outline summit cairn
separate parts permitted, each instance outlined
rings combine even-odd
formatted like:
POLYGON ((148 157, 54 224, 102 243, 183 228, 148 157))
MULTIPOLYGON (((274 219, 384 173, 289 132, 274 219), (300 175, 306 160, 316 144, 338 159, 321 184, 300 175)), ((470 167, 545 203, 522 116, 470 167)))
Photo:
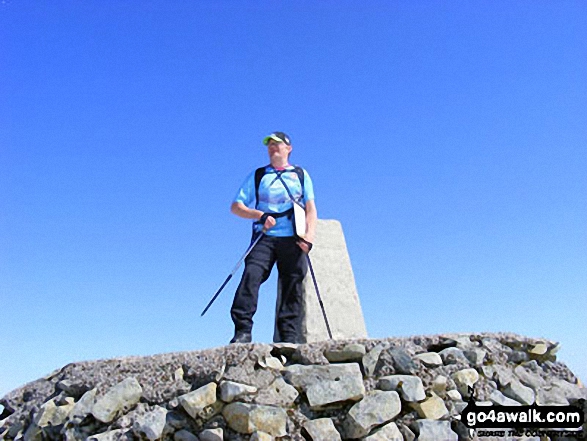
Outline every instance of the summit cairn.
MULTIPOLYGON (((312 263, 320 293, 331 331, 333 339, 367 338, 367 332, 349 255, 341 224, 336 220, 325 220, 319 219, 316 228, 316 235, 313 248, 309 255, 312 263)), ((309 268, 303 283, 303 307, 304 315, 302 320, 301 335, 302 342, 307 343, 326 340, 329 338, 325 322, 309 268)), ((279 335, 276 327, 273 341, 279 341, 279 335)), ((279 307, 281 296, 278 288, 277 307, 279 307)))

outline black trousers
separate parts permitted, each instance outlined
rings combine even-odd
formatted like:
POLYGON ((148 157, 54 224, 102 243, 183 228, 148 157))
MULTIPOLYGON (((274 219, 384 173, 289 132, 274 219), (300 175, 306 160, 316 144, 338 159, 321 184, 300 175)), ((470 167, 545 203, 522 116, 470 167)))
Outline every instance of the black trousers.
POLYGON ((304 253, 297 244, 295 237, 281 237, 263 236, 245 260, 245 269, 240 283, 236 291, 231 311, 231 316, 234 323, 236 332, 251 332, 253 325, 253 317, 257 309, 258 295, 260 285, 267 280, 275 263, 277 263, 279 278, 281 285, 281 302, 277 309, 277 327, 282 341, 298 341, 301 324, 302 302, 302 283, 307 270, 307 263, 304 253))

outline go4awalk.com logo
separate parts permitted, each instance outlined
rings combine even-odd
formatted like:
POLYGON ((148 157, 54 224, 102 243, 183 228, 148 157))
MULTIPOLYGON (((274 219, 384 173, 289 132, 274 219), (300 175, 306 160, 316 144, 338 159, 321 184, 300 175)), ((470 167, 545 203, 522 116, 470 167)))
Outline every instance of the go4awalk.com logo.
POLYGON ((467 405, 461 414, 461 420, 471 431, 475 431, 478 436, 554 436, 559 437, 564 436, 582 439, 586 436, 581 427, 585 421, 585 400, 579 400, 578 405, 557 406, 519 405, 521 406, 477 405, 474 398, 474 391, 471 387, 469 391, 471 397, 467 405))

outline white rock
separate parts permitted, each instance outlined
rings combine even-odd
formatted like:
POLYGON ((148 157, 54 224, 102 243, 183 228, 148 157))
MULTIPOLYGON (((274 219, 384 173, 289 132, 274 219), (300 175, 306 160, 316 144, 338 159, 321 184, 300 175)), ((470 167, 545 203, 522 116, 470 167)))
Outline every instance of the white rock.
POLYGON ((107 391, 105 395, 97 400, 92 409, 92 415, 101 422, 108 423, 114 420, 120 413, 124 413, 138 403, 142 394, 142 389, 139 383, 134 377, 130 377, 117 384, 107 391))
POLYGON ((166 424, 166 418, 168 411, 164 408, 160 406, 156 406, 154 409, 144 414, 137 417, 133 425, 133 431, 138 435, 144 435, 148 440, 154 441, 161 438, 166 424))
POLYGON ((448 410, 445 405, 443 400, 439 396, 434 395, 421 402, 413 403, 409 403, 411 407, 415 409, 422 418, 430 420, 437 420, 443 418, 449 414, 448 410))
POLYGON ((250 404, 234 402, 227 405, 223 408, 222 413, 230 428, 240 433, 247 434, 251 434, 257 431, 262 431, 277 437, 286 435, 286 429, 287 415, 284 409, 277 407, 250 404))
POLYGON ((421 401, 425 399, 426 397, 425 391, 421 380, 419 377, 410 375, 393 375, 380 378, 378 384, 378 388, 385 391, 392 391, 394 390, 399 392, 404 400, 410 402, 421 401))
POLYGON ((308 420, 303 426, 310 436, 312 441, 340 441, 341 439, 340 433, 336 429, 333 422, 331 418, 319 418, 321 419, 308 420))
POLYGON ((426 353, 415 354, 414 358, 420 360, 425 366, 430 367, 434 367, 443 366, 443 361, 439 354, 435 352, 428 352, 426 353))
POLYGON ((513 380, 502 391, 504 395, 517 401, 524 405, 530 405, 534 404, 535 400, 535 392, 530 388, 521 384, 518 380, 513 380))
POLYGON ((307 388, 306 395, 311 408, 316 409, 331 404, 348 400, 357 401, 364 397, 365 391, 364 385, 361 377, 355 376, 344 376, 337 380, 326 380, 314 383, 307 388))
POLYGON ((395 423, 391 422, 378 429, 368 436, 363 439, 363 441, 404 441, 404 438, 402 434, 395 423))
POLYGON ((398 393, 394 391, 379 391, 375 390, 367 393, 363 399, 351 407, 344 422, 346 437, 351 438, 358 438, 366 436, 375 427, 387 423, 400 413, 401 409, 401 402, 398 393))
POLYGON ((201 411, 202 411, 207 407, 215 404, 217 400, 216 394, 217 388, 216 383, 212 382, 206 385, 201 387, 196 390, 178 397, 178 401, 187 413, 194 419, 198 417, 201 411))
POLYGON ((243 384, 231 381, 222 381, 219 386, 220 392, 220 399, 225 402, 229 403, 244 396, 251 395, 257 392, 257 388, 253 386, 243 384))

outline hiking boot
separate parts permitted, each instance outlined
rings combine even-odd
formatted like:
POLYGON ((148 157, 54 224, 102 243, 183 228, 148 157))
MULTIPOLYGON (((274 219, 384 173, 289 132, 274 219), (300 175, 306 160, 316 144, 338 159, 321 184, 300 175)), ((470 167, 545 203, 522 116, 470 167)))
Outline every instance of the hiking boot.
POLYGON ((252 341, 252 337, 250 332, 241 331, 237 331, 234 336, 230 342, 230 344, 237 343, 249 343, 252 341))

